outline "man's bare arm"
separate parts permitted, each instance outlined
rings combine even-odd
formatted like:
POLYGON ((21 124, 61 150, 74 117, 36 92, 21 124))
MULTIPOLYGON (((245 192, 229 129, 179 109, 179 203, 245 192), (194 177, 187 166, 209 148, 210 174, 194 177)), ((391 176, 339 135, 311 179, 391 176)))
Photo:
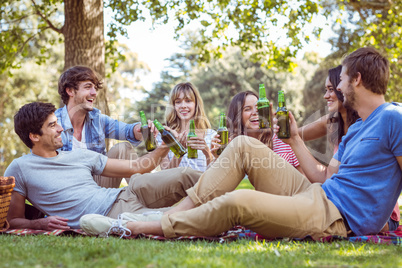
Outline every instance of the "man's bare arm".
POLYGON ((304 172, 306 177, 312 182, 318 182, 323 183, 324 181, 332 176, 332 174, 337 173, 339 168, 340 162, 333 158, 332 158, 328 167, 324 166, 316 160, 307 148, 304 143, 299 134, 296 122, 292 114, 290 112, 291 138, 287 139, 283 139, 284 142, 289 144, 296 155, 299 162, 304 172))
POLYGON ((108 159, 105 167, 102 174, 103 176, 112 177, 130 177, 137 172, 141 174, 150 172, 158 166, 162 160, 167 154, 169 152, 169 148, 165 145, 162 145, 153 151, 135 160, 108 159))
POLYGON ((25 197, 15 191, 12 192, 10 205, 8 214, 7 219, 10 225, 10 228, 17 229, 23 228, 24 229, 50 230, 59 229, 67 230, 71 228, 67 224, 67 219, 57 216, 47 216, 49 217, 34 220, 30 220, 25 218, 25 197))

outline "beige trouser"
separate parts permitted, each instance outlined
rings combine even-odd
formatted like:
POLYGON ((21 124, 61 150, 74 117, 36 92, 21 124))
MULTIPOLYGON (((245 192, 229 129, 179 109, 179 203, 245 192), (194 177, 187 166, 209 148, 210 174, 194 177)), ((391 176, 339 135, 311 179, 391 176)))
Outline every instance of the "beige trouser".
POLYGON ((186 190, 195 185, 202 173, 189 168, 175 168, 152 173, 140 174, 136 174, 131 177, 128 187, 125 187, 119 195, 115 203, 108 214, 109 217, 116 218, 120 214, 124 212, 133 212, 140 213, 154 209, 161 211, 167 210, 169 206, 172 206, 183 198, 187 196, 186 190))
POLYGON ((342 217, 335 205, 328 199, 320 184, 313 184, 286 161, 256 139, 244 136, 240 136, 233 140, 217 160, 201 177, 196 185, 186 191, 197 207, 190 210, 163 216, 161 222, 164 235, 169 238, 184 235, 193 235, 208 236, 217 235, 236 225, 241 225, 267 237, 289 237, 300 238, 309 235, 315 238, 331 235, 347 236, 342 217), (256 190, 234 190, 243 178, 246 174, 256 190))
MULTIPOLYGON (((138 157, 132 145, 128 142, 120 142, 115 145, 108 151, 107 156, 108 158, 117 159, 121 159, 134 160, 138 157)), ((115 178, 107 177, 100 175, 94 175, 93 178, 94 180, 99 186, 107 188, 119 188, 122 180, 122 178, 115 178)), ((127 183, 129 179, 127 178, 127 183)))

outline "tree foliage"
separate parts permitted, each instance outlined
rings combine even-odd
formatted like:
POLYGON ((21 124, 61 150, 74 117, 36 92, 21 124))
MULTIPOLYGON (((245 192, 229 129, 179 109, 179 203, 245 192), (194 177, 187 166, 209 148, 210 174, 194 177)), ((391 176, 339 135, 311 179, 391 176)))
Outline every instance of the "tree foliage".
MULTIPOLYGON (((386 101, 402 101, 402 94, 399 86, 402 82, 401 59, 402 43, 400 37, 402 30, 402 1, 398 0, 394 1, 384 0, 363 0, 359 1, 353 0, 343 1, 322 1, 323 6, 325 7, 327 12, 336 17, 334 20, 334 28, 336 36, 329 40, 333 48, 334 52, 329 55, 321 62, 319 67, 312 78, 306 85, 303 91, 303 105, 305 109, 303 125, 309 123, 317 119, 321 116, 327 113, 324 107, 322 99, 324 84, 329 69, 341 64, 344 55, 351 52, 360 47, 369 46, 374 47, 386 55, 390 61, 391 75, 388 90, 386 96, 386 101)), ((328 145, 328 140, 324 137, 318 140, 307 142, 306 144, 315 157, 324 163, 328 163, 333 154, 328 145)))
POLYGON ((50 47, 62 41, 59 37, 51 33, 48 29, 59 27, 63 23, 60 19, 60 3, 63 1, 47 1, 49 4, 42 6, 46 15, 46 20, 42 19, 38 14, 39 11, 32 7, 34 1, 22 0, 19 1, 5 0, 0 2, 0 53, 1 57, 0 66, 0 72, 8 71, 13 68, 19 68, 24 61, 25 58, 30 57, 34 58, 36 63, 40 64, 44 62, 52 56, 50 47), (45 21, 53 21, 51 26, 45 21))
POLYGON ((311 74, 314 67, 305 62, 297 61, 298 67, 292 72, 288 72, 284 71, 280 72, 274 69, 262 66, 261 62, 257 62, 251 61, 247 55, 243 55, 239 49, 235 48, 231 48, 224 53, 222 58, 200 67, 193 70, 190 79, 198 88, 202 94, 206 110, 209 117, 217 127, 220 112, 226 112, 233 96, 242 91, 251 90, 258 94, 259 84, 264 84, 266 89, 267 98, 277 106, 277 94, 279 90, 285 90, 287 106, 294 112, 297 118, 299 118, 304 108, 300 106, 301 96, 301 92, 304 84, 311 74))
POLYGON ((338 51, 337 56, 342 56, 342 53, 350 52, 360 47, 369 46, 374 47, 387 56, 390 61, 391 76, 388 90, 386 96, 386 100, 402 102, 402 94, 399 86, 402 82, 402 42, 400 37, 402 33, 402 0, 364 0, 358 1, 354 0, 342 1, 324 3, 326 9, 334 11, 339 9, 347 12, 349 16, 339 16, 336 21, 337 31, 337 37, 332 40, 333 47, 338 51))
MULTIPOLYGON (((271 66, 291 67, 291 59, 303 44, 303 40, 307 41, 311 38, 303 30, 303 26, 311 21, 314 15, 318 13, 319 6, 315 1, 309 0, 296 1, 292 0, 278 0, 274 1, 252 0, 239 1, 233 0, 219 0, 197 1, 169 0, 160 1, 134 0, 123 1, 119 0, 104 1, 98 0, 83 1, 61 0, 20 0, 16 1, 4 0, 0 5, 1 24, 0 41, 3 56, 0 65, 0 71, 19 66, 21 58, 30 54, 42 62, 49 57, 49 47, 57 42, 67 41, 66 33, 73 40, 80 40, 79 34, 92 37, 86 33, 95 32, 103 25, 103 13, 99 11, 91 15, 96 19, 93 24, 87 23, 80 13, 88 12, 87 16, 94 9, 100 7, 111 11, 112 19, 108 26, 107 35, 110 42, 105 44, 106 54, 111 56, 116 50, 114 43, 120 35, 127 36, 127 32, 125 27, 136 21, 145 19, 148 12, 155 23, 166 23, 172 16, 177 22, 176 28, 177 38, 181 35, 183 28, 195 20, 200 21, 199 28, 202 37, 195 45, 201 51, 197 58, 202 61, 208 61, 213 57, 221 57, 225 48, 231 46, 238 46, 244 51, 248 51, 253 48, 252 58, 271 66), (68 33, 74 20, 82 18, 82 25, 74 26, 82 29, 75 28, 73 33, 68 33), (276 27, 283 29, 283 36, 275 36, 271 30, 276 27), (47 38, 46 33, 51 30, 61 34, 55 38, 47 38), (79 14, 68 14, 69 10, 78 7, 79 14), (26 22, 27 18, 35 21, 34 25, 26 22), (218 43, 212 48, 211 43, 218 43), (282 39, 280 45, 277 39, 282 39), (66 8, 63 12, 63 3, 66 8)), ((315 29, 312 34, 319 35, 321 29, 315 29)))
POLYGON ((42 65, 38 67, 34 61, 30 60, 21 65, 21 68, 12 71, 12 78, 2 73, 0 76, 0 93, 1 97, 0 102, 0 127, 1 131, 0 142, 0 172, 3 173, 6 167, 10 164, 13 159, 29 152, 29 150, 21 141, 14 131, 14 125, 13 118, 18 108, 27 103, 36 101, 58 103, 60 98, 57 92, 57 79, 52 79, 58 76, 62 68, 61 54, 54 53, 53 59, 54 61, 52 65, 42 65))
POLYGON ((302 98, 301 93, 305 83, 312 75, 316 67, 316 62, 305 60, 297 62, 299 66, 291 73, 285 71, 281 72, 261 66, 261 63, 251 61, 247 56, 244 56, 238 48, 231 48, 226 50, 223 54, 221 59, 213 60, 206 64, 197 64, 193 65, 187 57, 191 59, 193 54, 197 54, 191 46, 186 49, 184 54, 176 54, 170 59, 172 68, 168 71, 162 72, 161 81, 155 85, 152 91, 147 92, 147 97, 142 101, 138 101, 127 113, 133 117, 133 120, 139 119, 138 114, 140 110, 144 110, 148 118, 152 120, 156 118, 160 121, 164 122, 164 114, 168 103, 169 93, 176 83, 188 81, 194 84, 199 90, 204 103, 205 110, 213 128, 218 128, 219 112, 226 112, 231 100, 233 96, 242 91, 250 90, 258 93, 259 84, 264 83, 267 91, 267 97, 277 106, 277 92, 282 89, 285 91, 288 108, 293 111, 297 118, 301 121, 304 110, 301 104, 302 98), (190 62, 186 64, 186 59, 190 62), (181 67, 185 69, 177 69, 181 67), (188 66, 192 66, 189 70, 188 66))

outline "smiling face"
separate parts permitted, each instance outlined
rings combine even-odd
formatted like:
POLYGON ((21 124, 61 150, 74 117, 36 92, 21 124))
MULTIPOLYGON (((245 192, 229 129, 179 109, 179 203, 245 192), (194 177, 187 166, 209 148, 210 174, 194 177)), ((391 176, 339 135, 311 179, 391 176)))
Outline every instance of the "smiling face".
POLYGON ((356 109, 355 104, 356 106, 356 101, 354 88, 352 84, 349 81, 350 77, 347 74, 347 68, 343 65, 342 70, 340 76, 340 80, 341 80, 337 88, 337 90, 342 92, 344 97, 344 101, 343 103, 344 107, 354 109, 356 109))
POLYGON ((50 115, 49 115, 47 119, 42 126, 41 131, 41 135, 36 134, 37 141, 35 143, 34 149, 36 150, 40 149, 49 152, 55 152, 55 151, 63 146, 61 135, 63 129, 57 122, 57 118, 54 113, 50 115))
POLYGON ((244 128, 245 129, 249 129, 258 130, 259 128, 259 122, 258 117, 257 106, 256 104, 258 100, 254 95, 247 95, 243 106, 242 109, 242 124, 244 128))
POLYGON ((337 112, 341 112, 346 108, 344 108, 342 103, 338 98, 335 91, 336 90, 329 80, 329 77, 327 77, 325 84, 325 93, 323 97, 323 98, 327 101, 328 111, 332 113, 337 112))
POLYGON ((194 118, 195 112, 195 101, 190 98, 191 97, 187 95, 182 91, 181 91, 177 98, 174 101, 174 108, 180 120, 188 121, 194 118))
POLYGON ((77 90, 71 89, 69 89, 69 93, 71 97, 69 104, 70 103, 71 103, 75 106, 79 106, 83 109, 87 111, 92 111, 93 109, 93 105, 97 95, 97 91, 96 87, 92 82, 88 80, 89 81, 83 81, 78 83, 77 90))

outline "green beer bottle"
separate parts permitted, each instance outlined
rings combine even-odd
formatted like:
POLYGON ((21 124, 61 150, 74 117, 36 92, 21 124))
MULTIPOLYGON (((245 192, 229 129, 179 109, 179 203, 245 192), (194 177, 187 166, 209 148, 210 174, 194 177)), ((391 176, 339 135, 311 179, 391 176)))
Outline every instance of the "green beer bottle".
POLYGON ((167 130, 159 123, 157 119, 155 119, 154 122, 155 127, 157 128, 161 135, 162 139, 165 143, 167 145, 177 158, 179 158, 186 154, 186 150, 180 142, 167 130))
POLYGON ((141 131, 144 141, 146 149, 148 152, 152 151, 156 149, 156 145, 155 138, 153 134, 150 130, 148 126, 147 120, 143 111, 140 111, 141 125, 141 131))
MULTIPOLYGON (((187 146, 188 155, 186 156, 190 159, 197 159, 198 157, 198 151, 197 149, 193 149, 189 146, 187 146)), ((195 124, 194 120, 190 120, 190 129, 188 134, 187 137, 188 141, 191 137, 197 137, 196 133, 195 132, 195 124)))
POLYGON ((278 107, 276 115, 278 120, 278 125, 280 128, 278 133, 277 134, 278 138, 283 139, 291 138, 290 137, 290 130, 289 117, 289 113, 286 107, 284 93, 281 89, 278 93, 278 107))
POLYGON ((219 127, 217 130, 217 134, 219 135, 219 139, 222 141, 218 143, 222 146, 217 150, 217 155, 220 155, 226 147, 228 143, 228 130, 226 126, 226 118, 225 113, 221 113, 220 116, 220 122, 219 127))
POLYGON ((270 118, 271 117, 270 112, 270 107, 268 99, 266 97, 265 87, 264 84, 260 84, 259 87, 259 98, 257 102, 257 107, 259 118, 259 128, 262 129, 270 128, 271 127, 270 118))

